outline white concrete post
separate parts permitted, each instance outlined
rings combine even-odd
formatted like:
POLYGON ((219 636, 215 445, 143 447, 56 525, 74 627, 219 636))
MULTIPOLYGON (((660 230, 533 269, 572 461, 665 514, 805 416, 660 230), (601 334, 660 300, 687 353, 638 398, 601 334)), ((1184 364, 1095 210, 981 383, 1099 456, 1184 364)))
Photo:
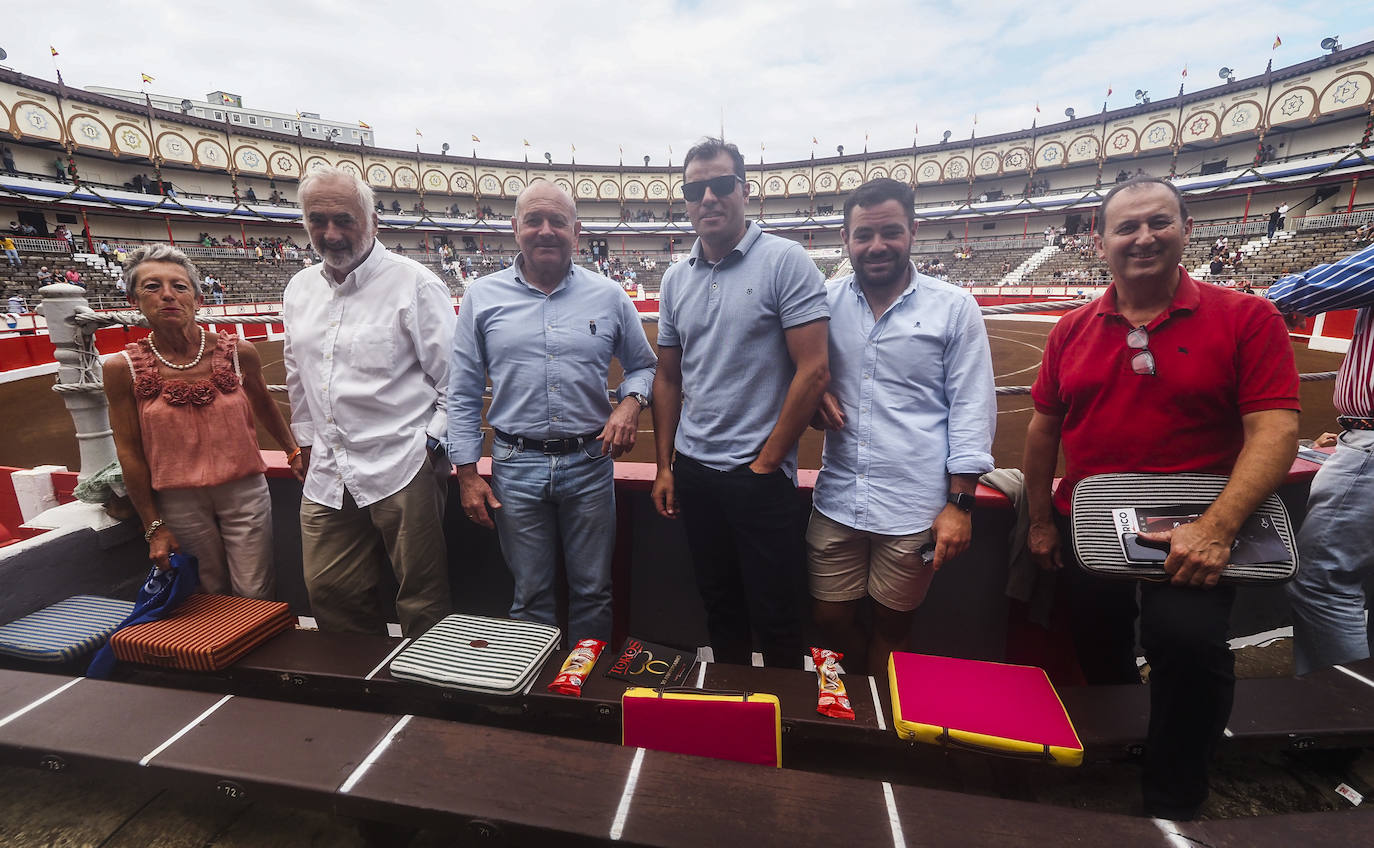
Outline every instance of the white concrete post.
POLYGON ((56 349, 55 356, 60 368, 54 390, 61 394, 74 422, 81 460, 79 479, 84 479, 115 461, 116 453, 108 416, 107 402, 101 386, 102 368, 94 343, 95 328, 82 328, 71 320, 75 314, 91 312, 86 300, 84 289, 67 283, 57 283, 40 288, 42 300, 39 310, 46 320, 50 338, 56 349))

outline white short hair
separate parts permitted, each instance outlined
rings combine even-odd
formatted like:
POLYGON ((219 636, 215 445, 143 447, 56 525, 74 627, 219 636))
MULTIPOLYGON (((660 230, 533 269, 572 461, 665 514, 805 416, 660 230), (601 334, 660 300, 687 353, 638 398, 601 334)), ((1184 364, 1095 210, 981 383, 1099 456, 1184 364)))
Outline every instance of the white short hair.
POLYGON ((152 244, 137 248, 129 254, 122 273, 122 278, 131 301, 135 294, 137 269, 145 262, 167 262, 181 266, 198 293, 202 280, 200 272, 183 251, 171 245, 165 244, 152 244))
POLYGON ((298 198, 303 211, 307 204, 307 195, 313 192, 318 184, 339 181, 347 183, 356 195, 364 221, 375 209, 376 202, 374 190, 355 173, 333 166, 309 172, 301 181, 298 190, 298 198))

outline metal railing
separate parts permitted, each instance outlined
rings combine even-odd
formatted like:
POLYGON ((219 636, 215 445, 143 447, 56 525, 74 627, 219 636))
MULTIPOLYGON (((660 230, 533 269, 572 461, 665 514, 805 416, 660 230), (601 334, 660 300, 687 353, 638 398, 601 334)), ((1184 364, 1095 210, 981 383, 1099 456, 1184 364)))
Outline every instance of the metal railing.
POLYGON ((1297 227, 1299 231, 1329 229, 1350 228, 1374 221, 1374 209, 1366 209, 1325 215, 1305 216, 1299 219, 1297 227))

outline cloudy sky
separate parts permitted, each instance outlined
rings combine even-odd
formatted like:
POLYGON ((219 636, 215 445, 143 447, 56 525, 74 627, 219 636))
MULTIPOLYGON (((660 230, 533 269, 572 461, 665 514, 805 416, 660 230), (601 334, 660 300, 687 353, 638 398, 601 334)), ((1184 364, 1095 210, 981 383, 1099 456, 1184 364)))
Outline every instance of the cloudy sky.
POLYGON ((1160 98, 1213 85, 1223 64, 1242 77, 1261 73, 1272 54, 1277 67, 1315 58, 1322 38, 1338 34, 1346 47, 1374 39, 1374 5, 1366 0, 1157 0, 1153 2, 978 0, 923 2, 828 0, 725 0, 536 2, 532 0, 362 3, 351 0, 242 0, 170 3, 71 0, 52 13, 33 10, 0 32, 8 68, 54 79, 52 45, 67 84, 137 88, 141 72, 155 77, 153 92, 199 99, 214 89, 240 93, 246 106, 282 112, 315 111, 332 120, 369 122, 380 146, 434 150, 447 141, 458 152, 498 158, 553 158, 600 163, 626 162, 663 164, 672 148, 674 163, 698 136, 723 130, 754 162, 796 159, 829 154, 840 144, 850 151, 894 149, 938 141, 944 129, 965 140, 975 127, 980 136, 1028 127, 1040 104, 1039 124, 1063 121, 1066 106, 1085 114, 1100 110, 1109 85, 1111 108, 1130 105, 1138 88, 1160 98))

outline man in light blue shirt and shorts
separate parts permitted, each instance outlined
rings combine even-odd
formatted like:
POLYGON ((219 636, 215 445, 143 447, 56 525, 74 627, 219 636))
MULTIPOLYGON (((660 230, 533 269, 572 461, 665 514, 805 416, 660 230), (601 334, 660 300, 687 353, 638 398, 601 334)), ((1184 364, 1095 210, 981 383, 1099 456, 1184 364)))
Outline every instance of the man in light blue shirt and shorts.
POLYGON ((828 431, 807 536, 813 615, 829 646, 845 654, 846 668, 884 678, 891 651, 907 649, 914 612, 924 599, 935 572, 966 549, 971 541, 971 513, 978 476, 994 468, 991 448, 996 422, 994 379, 987 334, 978 305, 966 290, 918 273, 910 259, 915 201, 911 187, 891 179, 876 179, 857 188, 845 202, 843 237, 855 273, 828 283, 830 385, 817 411, 815 425, 828 431), (866 595, 873 601, 870 633, 860 627, 859 609, 866 595))
POLYGON ((611 561, 615 538, 614 458, 634 447, 640 412, 649 405, 656 360, 634 304, 615 282, 572 263, 581 227, 572 197, 549 181, 538 181, 520 193, 512 223, 520 253, 514 263, 471 284, 461 303, 450 368, 449 451, 457 470, 463 508, 470 521, 498 531, 502 551, 515 583, 510 617, 555 625, 555 557, 561 541, 568 582, 568 644, 590 637, 610 642, 612 622, 611 561), (493 430, 491 487, 476 472, 482 449, 481 414, 488 375, 492 393, 487 418, 493 430), (614 409, 607 396, 610 358, 618 358, 625 372, 614 409))
POLYGON ((663 277, 658 336, 659 364, 654 387, 657 474, 651 496, 660 515, 683 520, 715 660, 749 665, 756 635, 766 665, 802 668, 801 614, 804 561, 801 508, 795 485, 797 443, 827 385, 826 308, 822 275, 800 244, 764 232, 744 216, 748 189, 742 155, 734 145, 707 138, 686 153, 682 191, 698 238, 688 259, 669 268, 663 277))

